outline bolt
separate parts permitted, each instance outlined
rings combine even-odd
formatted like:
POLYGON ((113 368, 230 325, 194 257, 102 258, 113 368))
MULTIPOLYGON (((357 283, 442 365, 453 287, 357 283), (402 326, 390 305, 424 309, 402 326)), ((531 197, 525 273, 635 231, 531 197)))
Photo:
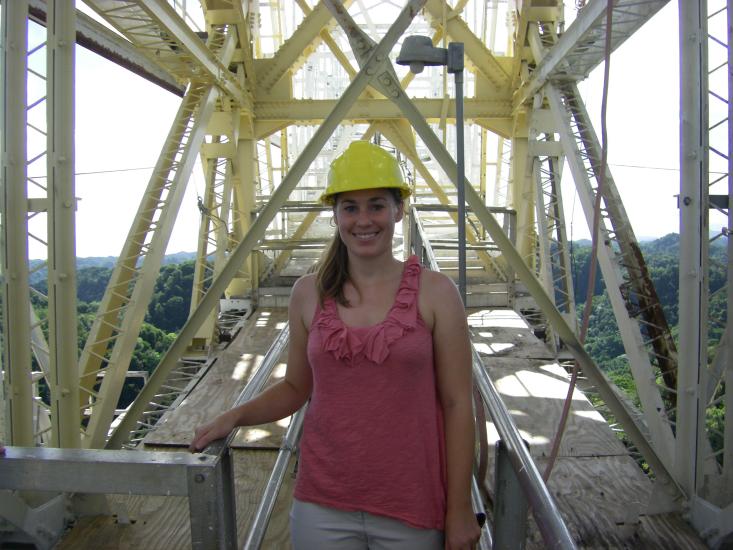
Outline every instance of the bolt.
POLYGON ((194 476, 194 481, 197 483, 202 483, 205 481, 205 477, 204 475, 199 473, 194 476))
POLYGON ((689 196, 685 196, 683 200, 683 204, 686 206, 688 206, 692 203, 692 199, 689 196))

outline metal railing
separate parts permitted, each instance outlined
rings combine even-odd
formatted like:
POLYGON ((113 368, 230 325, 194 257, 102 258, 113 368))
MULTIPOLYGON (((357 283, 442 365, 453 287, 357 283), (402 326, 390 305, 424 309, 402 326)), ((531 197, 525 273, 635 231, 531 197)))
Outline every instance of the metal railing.
MULTIPOLYGON (((236 512, 230 448, 236 429, 229 437, 212 443, 201 453, 65 449, 8 447, 4 458, 0 462, 0 489, 28 491, 56 491, 65 493, 118 494, 188 496, 192 547, 198 549, 233 548, 237 545, 236 512)), ((501 439, 497 452, 497 468, 510 463, 513 476, 507 467, 497 474, 508 489, 496 491, 493 529, 483 529, 479 547, 483 550, 523 546, 526 528, 514 520, 526 517, 526 505, 530 505, 546 546, 554 548, 576 548, 574 543, 511 417, 483 366, 475 349, 473 355, 474 378, 501 439), (500 502, 508 513, 496 513, 500 502), (520 490, 525 499, 518 497, 520 490)), ((275 502, 300 435, 305 407, 293 416, 260 503, 255 513, 244 547, 255 549, 261 547, 275 502)), ((237 406, 259 394, 290 340, 287 324, 268 350, 261 366, 232 405, 237 406)), ((483 506, 475 478, 471 492, 475 510, 481 510, 483 506)), ((421 242, 432 258, 429 240, 421 242)), ((434 261, 429 265, 437 269, 434 261)))
MULTIPOLYGON (((237 541, 234 495, 228 447, 220 455, 194 454, 186 452, 166 452, 18 447, 7 447, 4 457, 0 459, 0 490, 36 491, 68 493, 188 496, 192 549, 220 549, 236 547, 237 541)), ((28 533, 39 548, 51 548, 63 531, 55 533, 28 533)), ((24 531, 25 525, 15 525, 20 531, 24 531)))
MULTIPOLYGON (((201 453, 145 451, 7 447, 5 457, 0 459, 0 490, 38 491, 68 493, 188 496, 191 533, 191 544, 193 549, 228 549, 237 547, 236 512, 233 475, 229 445, 237 430, 226 439, 215 441, 201 453)), ((280 333, 266 354, 261 366, 243 390, 233 406, 238 405, 250 399, 262 389, 288 342, 289 331, 287 325, 280 333)), ((46 532, 40 537, 35 533, 27 533, 40 548, 51 548, 61 535, 63 529, 55 533, 46 532)), ((19 531, 25 532, 27 525, 14 525, 19 531)))
MULTIPOLYGON (((502 477, 504 489, 498 487, 494 500, 493 548, 521 548, 524 544, 525 527, 516 523, 526 517, 526 510, 515 509, 524 506, 530 506, 546 547, 557 549, 575 549, 576 545, 552 497, 543 480, 519 431, 486 370, 477 351, 473 347, 472 352, 473 377, 498 433, 500 438, 497 450, 496 468, 499 469, 505 460, 510 464, 513 475, 504 469, 496 474, 502 477), (508 507, 516 508, 508 513, 496 513, 500 509, 508 507), (518 497, 517 482, 526 501, 518 497), (516 521, 507 521, 511 516, 516 521)), ((440 271, 428 237, 420 223, 419 213, 413 208, 412 242, 415 252, 430 270, 440 271)))

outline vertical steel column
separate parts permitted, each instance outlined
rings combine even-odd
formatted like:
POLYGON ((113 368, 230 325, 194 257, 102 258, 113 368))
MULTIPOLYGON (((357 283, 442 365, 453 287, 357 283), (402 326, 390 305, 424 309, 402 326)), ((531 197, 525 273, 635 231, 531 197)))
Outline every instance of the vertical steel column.
MULTIPOLYGON (((211 549, 236 549, 237 541, 236 510, 232 472, 231 455, 229 449, 224 449, 214 467, 206 466, 188 468, 188 495, 191 527, 191 547, 196 550, 211 549)), ((202 455, 198 458, 203 461, 214 458, 206 455, 202 455)))
POLYGON ((506 444, 503 440, 499 439, 496 444, 495 485, 494 524, 494 550, 524 549, 526 541, 527 523, 529 508, 527 499, 523 492, 522 487, 510 461, 506 444))
POLYGON ((449 71, 455 70, 455 87, 456 121, 457 163, 457 172, 458 240, 458 286, 464 306, 464 308, 467 304, 466 259, 466 226, 465 187, 466 186, 464 159, 464 126, 463 103, 463 58, 464 52, 463 43, 450 43, 447 64, 449 71), (460 70, 456 70, 453 66, 454 58, 460 56, 460 70))
MULTIPOLYGON (((728 94, 727 98, 728 118, 728 191, 727 226, 729 232, 727 236, 727 308, 728 316, 733 310, 733 236, 731 232, 733 228, 733 40, 733 4, 728 0, 727 7, 727 83, 728 94)), ((725 363, 723 380, 726 388, 725 399, 725 409, 728 413, 725 418, 723 456, 722 486, 727 488, 724 496, 726 505, 733 502, 733 411, 733 367, 733 353, 728 351, 725 363)), ((727 342, 733 342, 731 332, 733 325, 729 319, 726 324, 727 342)))
POLYGON ((3 362, 6 370, 5 383, 9 431, 7 435, 11 446, 33 446, 32 395, 30 335, 30 308, 28 254, 28 234, 27 157, 26 108, 27 86, 27 48, 28 2, 24 0, 2 1, 2 130, 0 134, 2 141, 2 170, 0 174, 2 189, 2 236, 3 310, 3 362))
POLYGON ((515 135, 511 141, 511 163, 510 190, 511 196, 508 203, 517 213, 517 232, 516 247, 524 262, 536 273, 535 258, 535 235, 534 230, 535 216, 534 196, 531 175, 528 169, 531 164, 528 160, 528 142, 526 125, 523 121, 515 121, 515 131, 521 127, 522 135, 515 135))
MULTIPOLYGON (((256 208, 255 197, 256 175, 255 171, 256 163, 256 140, 249 138, 237 140, 236 154, 234 158, 234 173, 237 179, 237 183, 234 187, 238 215, 234 221, 236 240, 235 245, 239 243, 242 237, 249 231, 256 208)), ((249 255, 243 262, 236 276, 230 283, 226 291, 226 296, 245 296, 252 287, 252 279, 255 275, 251 269, 252 263, 249 255)), ((245 133, 244 129, 240 129, 240 133, 245 133)))
POLYGON ((77 321, 75 228, 75 199, 74 100, 76 7, 73 0, 53 0, 48 2, 47 41, 47 67, 48 171, 48 306, 52 435, 51 444, 56 447, 80 447, 77 321))
POLYGON ((707 239, 707 201, 706 118, 705 39, 704 26, 707 1, 693 2, 679 0, 680 74, 680 205, 679 320, 680 347, 677 402, 678 406, 674 468, 676 479, 689 499, 696 494, 698 482, 697 476, 699 393, 699 381, 700 371, 706 363, 706 335, 707 319, 703 314, 706 309, 706 268, 703 261, 707 239))

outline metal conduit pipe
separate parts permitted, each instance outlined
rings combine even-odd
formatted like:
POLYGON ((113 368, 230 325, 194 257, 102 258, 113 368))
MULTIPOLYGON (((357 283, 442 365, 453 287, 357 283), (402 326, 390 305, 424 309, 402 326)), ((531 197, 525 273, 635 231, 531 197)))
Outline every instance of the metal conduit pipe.
POLYGON ((256 511, 255 516, 244 546, 247 550, 260 548, 263 541, 274 506, 285 476, 291 457, 295 453, 302 429, 303 421, 307 405, 297 411, 292 417, 290 424, 284 437, 282 445, 277 457, 271 474, 261 500, 256 511))
POLYGON ((488 374, 484 371, 483 364, 477 351, 473 348, 473 367, 474 379, 484 400, 488 407, 490 415, 499 435, 506 447, 510 461, 529 503, 545 544, 548 548, 563 549, 575 549, 576 545, 563 521, 559 511, 540 474, 519 432, 488 374))

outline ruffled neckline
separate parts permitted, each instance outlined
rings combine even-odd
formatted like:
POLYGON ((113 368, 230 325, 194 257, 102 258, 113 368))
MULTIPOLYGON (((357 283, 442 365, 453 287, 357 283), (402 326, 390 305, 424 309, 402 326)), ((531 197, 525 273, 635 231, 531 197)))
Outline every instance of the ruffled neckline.
POLYGON ((417 295, 419 290, 419 278, 421 267, 417 257, 413 255, 405 262, 400 283, 393 303, 384 320, 377 324, 364 327, 352 327, 344 323, 339 315, 336 302, 331 298, 326 299, 314 325, 320 329, 325 349, 337 359, 351 365, 353 360, 361 356, 376 364, 381 364, 388 358, 391 344, 402 337, 406 332, 414 329, 418 321, 417 295))

